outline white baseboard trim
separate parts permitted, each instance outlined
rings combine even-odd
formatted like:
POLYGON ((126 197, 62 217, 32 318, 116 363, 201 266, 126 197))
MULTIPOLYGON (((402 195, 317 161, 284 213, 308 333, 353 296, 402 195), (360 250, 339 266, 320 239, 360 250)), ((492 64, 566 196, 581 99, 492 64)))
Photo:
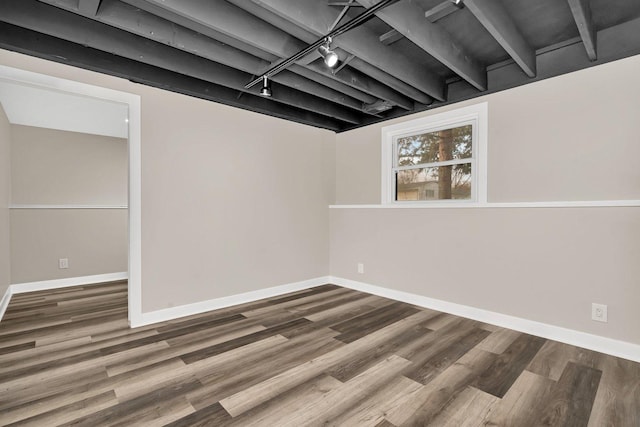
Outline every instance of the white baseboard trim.
POLYGON ((274 297, 280 295, 330 283, 330 276, 326 276, 282 285, 239 294, 209 300, 190 304, 143 313, 139 316, 137 321, 131 323, 132 328, 175 319, 240 304, 256 301, 261 299, 274 297))
POLYGON ((7 308, 12 295, 11 290, 11 286, 9 286, 6 290, 2 300, 0 300, 0 321, 1 321, 7 308))
POLYGON ((125 280, 129 277, 127 272, 119 272, 117 273, 111 273, 95 275, 67 278, 14 284, 10 285, 11 294, 23 293, 28 292, 37 291, 60 288, 75 286, 101 283, 121 280, 125 280))
POLYGON ((343 278, 330 276, 329 283, 372 294, 471 319, 549 339, 630 360, 640 363, 640 345, 604 337, 530 320, 463 305, 426 297, 415 294, 391 289, 343 278))

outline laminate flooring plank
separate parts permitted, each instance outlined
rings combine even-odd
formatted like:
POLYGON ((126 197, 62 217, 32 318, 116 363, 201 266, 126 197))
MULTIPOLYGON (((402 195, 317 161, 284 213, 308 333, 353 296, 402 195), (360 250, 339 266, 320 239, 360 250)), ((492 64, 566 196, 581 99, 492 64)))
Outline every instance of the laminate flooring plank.
POLYGON ((357 352, 353 352, 346 357, 330 369, 324 372, 339 380, 345 382, 363 372, 383 359, 397 353, 400 348, 409 344, 433 332, 420 324, 394 336, 390 336, 388 341, 382 342, 377 346, 369 351, 357 352))
POLYGON ((339 289, 333 289, 325 290, 321 293, 315 292, 307 292, 294 297, 290 296, 278 298, 274 300, 270 300, 271 304, 263 307, 251 310, 243 311, 242 314, 248 317, 253 317, 267 314, 273 311, 277 311, 292 308, 313 302, 322 301, 326 298, 338 295, 342 295, 348 292, 348 290, 337 288, 339 289))
POLYGON ((166 342, 158 342, 118 353, 107 355, 100 355, 99 350, 81 354, 76 356, 64 359, 60 359, 43 364, 28 367, 11 372, 4 373, 0 381, 7 390, 13 390, 27 387, 32 384, 36 384, 45 380, 49 380, 59 378, 63 378, 70 375, 75 375, 79 372, 92 369, 98 366, 105 366, 138 353, 160 350, 167 347, 166 342))
POLYGON ((182 360, 187 364, 222 353, 240 347, 244 346, 252 342, 285 332, 290 329, 296 328, 301 325, 311 323, 305 319, 298 319, 296 320, 279 325, 241 337, 218 344, 202 349, 191 352, 181 356, 182 360))
POLYGON ((388 325, 419 312, 419 310, 404 303, 394 303, 338 324, 331 326, 332 329, 343 332, 335 338, 348 344, 363 337, 388 325))
POLYGON ((30 349, 35 348, 35 341, 29 341, 31 342, 26 342, 24 343, 6 347, 0 347, 0 356, 3 355, 7 354, 20 352, 21 353, 25 351, 30 349))
POLYGON ((193 393, 189 397, 194 407, 198 409, 216 402, 259 384, 311 360, 344 346, 341 342, 332 339, 332 336, 323 331, 316 333, 299 337, 280 343, 276 346, 264 350, 254 355, 239 357, 238 360, 219 368, 206 370, 198 369, 197 374, 204 387, 193 393))
MULTIPOLYGON (((507 350, 508 347, 520 336, 519 332, 503 328, 499 328, 496 330, 491 332, 478 346, 479 349, 492 352, 496 354, 500 354, 507 350)), ((487 330, 482 325, 481 328, 487 330)))
POLYGON ((544 376, 538 375, 525 370, 522 373, 502 399, 495 405, 490 413, 485 417, 484 425, 491 426, 514 426, 523 427, 536 426, 541 417, 541 412, 544 408, 545 402, 556 382, 544 376))
POLYGON ((486 337, 490 332, 479 328, 474 328, 459 336, 454 338, 449 341, 438 342, 423 354, 412 359, 413 364, 402 373, 407 377, 421 384, 426 384, 439 375, 454 363, 461 357, 466 354, 486 337))
POLYGON ((114 391, 107 392, 65 405, 61 406, 46 412, 18 421, 5 425, 10 426, 27 426, 40 427, 46 425, 58 425, 69 422, 77 418, 85 416, 114 405, 118 403, 114 391))
POLYGON ((426 385, 420 388, 398 406, 387 413, 386 418, 392 423, 399 426, 423 426, 432 425, 433 421, 453 402, 458 395, 477 379, 479 375, 491 365, 497 356, 495 354, 474 348, 426 385))
POLYGON ((321 312, 334 307, 337 307, 344 304, 366 298, 369 295, 362 293, 350 290, 347 292, 318 300, 308 303, 288 308, 286 309, 302 317, 315 313, 321 312))
MULTIPOLYGON (((296 400, 297 406, 283 404, 279 405, 279 410, 267 410, 265 414, 258 410, 257 416, 247 419, 238 418, 238 425, 254 426, 277 425, 281 427, 314 426, 328 425, 330 419, 351 408, 358 405, 361 401, 365 400, 383 385, 398 375, 400 371, 411 363, 403 358, 392 355, 349 381, 340 385, 324 394, 321 399, 304 399, 300 401, 296 400), (287 407, 290 410, 282 410, 287 407)), ((291 395, 287 392, 285 396, 291 395)))
POLYGON ((588 427, 633 427, 640 426, 640 364, 615 357, 603 357, 598 367, 603 371, 589 421, 588 427))
POLYGON ((232 418, 220 404, 216 402, 216 403, 196 411, 191 414, 181 418, 166 425, 166 427, 201 427, 224 426, 231 424, 232 418))
POLYGON ((438 329, 432 329, 433 323, 433 316, 422 324, 423 327, 433 330, 433 332, 420 338, 412 341, 397 351, 397 354, 409 360, 419 362, 439 351, 446 347, 447 344, 453 343, 462 335, 468 333, 477 328, 477 322, 455 317, 449 318, 446 324, 440 324, 438 329))
POLYGON ((196 379, 184 382, 179 382, 150 392, 144 395, 122 402, 85 416, 72 420, 68 425, 93 427, 103 425, 141 425, 157 418, 168 415, 186 408, 190 413, 192 409, 184 396, 188 392, 200 387, 200 383, 196 379))
POLYGON ((494 396, 479 390, 472 387, 465 387, 450 403, 446 405, 445 409, 434 418, 432 424, 443 427, 480 427, 485 425, 484 420, 500 400, 494 396))
POLYGON ((414 381, 410 380, 403 376, 392 379, 385 387, 380 387, 374 394, 363 400, 359 404, 328 420, 325 424, 333 426, 368 426, 393 425, 385 419, 386 414, 400 405, 414 393, 418 391, 422 386, 414 381))
POLYGON ((129 358, 119 360, 115 362, 106 365, 107 372, 111 376, 117 375, 125 372, 132 371, 166 360, 174 358, 179 358, 188 353, 209 347, 251 334, 265 329, 264 327, 258 326, 250 326, 217 333, 212 332, 208 335, 203 333, 196 336, 187 335, 184 339, 191 338, 191 341, 185 341, 178 345, 174 345, 167 340, 169 347, 151 352, 136 354, 129 358))
POLYGON ((0 425, 15 422, 39 415, 46 412, 54 411, 58 408, 71 405, 77 402, 92 398, 98 395, 112 391, 107 388, 97 388, 93 386, 107 380, 107 376, 103 369, 98 368, 94 371, 82 373, 60 380, 47 381, 36 387, 31 387, 16 393, 7 394, 0 397, 0 425))
POLYGON ((305 410, 304 406, 310 402, 316 402, 325 399, 329 392, 336 389, 343 384, 331 376, 323 375, 319 375, 295 387, 274 399, 265 402, 239 416, 233 418, 233 421, 228 425, 237 427, 260 426, 282 426, 287 416, 290 416, 293 411, 305 410))
POLYGON ((551 426, 582 427, 587 426, 602 373, 602 371, 569 362, 559 380, 549 395, 541 420, 542 425, 551 426))
POLYGON ((362 299, 361 299, 328 309, 324 311, 306 315, 304 317, 314 322, 326 321, 330 322, 338 316, 339 317, 342 313, 349 312, 353 310, 361 310, 365 308, 367 312, 380 307, 392 304, 394 301, 376 296, 372 295, 369 295, 362 299))
POLYGON ((379 422, 379 423, 374 426, 377 427, 398 427, 394 424, 393 424, 387 420, 385 419, 384 419, 379 422))
POLYGON ((516 339, 512 343, 503 353, 499 355, 489 368, 481 375, 473 385, 477 388, 500 398, 506 393, 547 340, 526 334, 522 334, 516 339))
POLYGON ((353 351, 367 351, 372 349, 389 339, 389 336, 394 336, 426 320, 430 314, 419 312, 376 331, 356 341, 311 360, 226 398, 220 402, 232 416, 236 416, 320 374, 325 370, 329 369, 353 351))

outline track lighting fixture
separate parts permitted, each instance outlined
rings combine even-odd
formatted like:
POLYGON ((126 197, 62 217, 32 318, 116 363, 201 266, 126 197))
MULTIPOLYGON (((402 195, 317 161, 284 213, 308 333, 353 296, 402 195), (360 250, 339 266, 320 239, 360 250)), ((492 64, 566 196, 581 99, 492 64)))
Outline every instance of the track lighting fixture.
POLYGON ((267 75, 263 75, 263 84, 262 88, 260 92, 260 95, 266 97, 270 97, 272 96, 272 92, 270 86, 267 75))
POLYGON ((338 55, 332 50, 330 49, 331 37, 327 37, 325 40, 325 44, 318 47, 318 51, 324 59, 326 65, 331 68, 335 67, 338 63, 339 59, 338 55))

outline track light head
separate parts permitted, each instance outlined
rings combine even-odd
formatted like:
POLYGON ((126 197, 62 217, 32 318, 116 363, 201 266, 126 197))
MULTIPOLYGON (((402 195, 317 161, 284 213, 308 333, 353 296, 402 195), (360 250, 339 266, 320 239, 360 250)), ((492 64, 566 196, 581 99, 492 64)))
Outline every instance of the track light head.
POLYGON ((266 97, 270 97, 272 96, 272 92, 269 84, 268 77, 269 76, 264 75, 263 78, 263 85, 260 91, 260 95, 266 97))
POLYGON ((326 65, 331 68, 335 67, 339 61, 339 57, 334 51, 330 49, 331 38, 327 37, 325 45, 319 46, 318 51, 324 59, 326 65))

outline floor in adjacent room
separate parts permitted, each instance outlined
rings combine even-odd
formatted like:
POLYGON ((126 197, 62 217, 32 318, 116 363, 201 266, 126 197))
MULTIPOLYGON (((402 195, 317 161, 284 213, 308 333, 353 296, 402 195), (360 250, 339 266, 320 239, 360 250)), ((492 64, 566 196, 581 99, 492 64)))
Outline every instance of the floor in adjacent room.
POLYGON ((92 426, 113 425, 301 426, 312 425, 366 426, 592 426, 640 427, 640 364, 502 328, 331 285, 324 286, 131 330, 127 324, 127 283, 121 282, 14 295, 0 326, 0 425, 51 426, 65 424, 92 426))

